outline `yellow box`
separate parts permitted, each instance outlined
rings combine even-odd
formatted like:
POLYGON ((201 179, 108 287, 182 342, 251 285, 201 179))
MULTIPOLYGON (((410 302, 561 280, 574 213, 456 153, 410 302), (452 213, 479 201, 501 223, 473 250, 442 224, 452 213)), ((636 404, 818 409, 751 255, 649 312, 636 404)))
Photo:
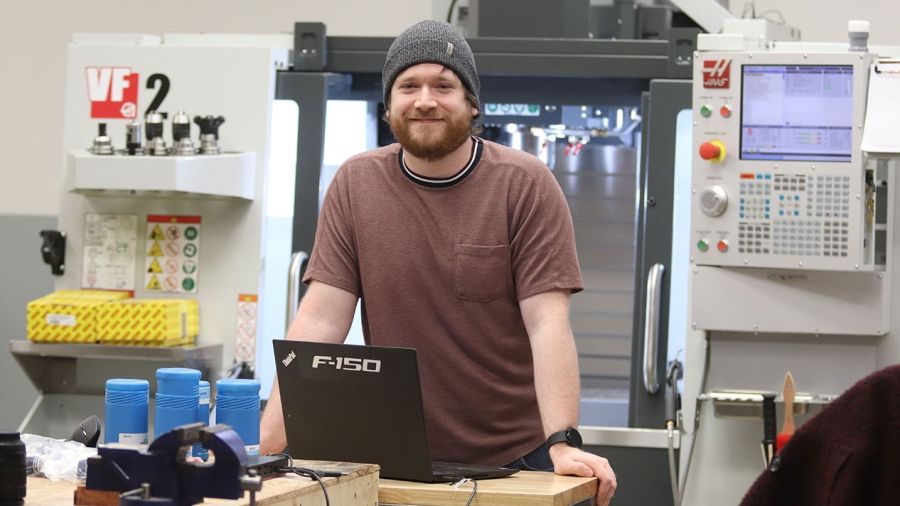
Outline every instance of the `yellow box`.
POLYGON ((131 299, 122 301, 110 301, 97 306, 97 328, 100 341, 109 344, 156 346, 175 346, 185 344, 192 344, 199 333, 199 313, 197 301, 193 299, 131 299))
POLYGON ((124 299, 130 297, 129 292, 96 290, 59 290, 28 303, 26 313, 28 339, 37 342, 67 342, 90 343, 98 341, 96 329, 96 310, 99 305, 110 300, 124 299))

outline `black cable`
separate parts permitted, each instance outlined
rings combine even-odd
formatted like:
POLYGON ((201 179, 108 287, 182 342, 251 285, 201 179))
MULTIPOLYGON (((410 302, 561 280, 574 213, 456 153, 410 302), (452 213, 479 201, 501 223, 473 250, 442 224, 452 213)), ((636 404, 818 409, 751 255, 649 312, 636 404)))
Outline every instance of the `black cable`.
POLYGON ((282 472, 292 472, 300 476, 301 476, 313 479, 318 482, 324 494, 326 506, 330 506, 330 502, 328 493, 319 473, 315 470, 299 467, 291 466, 278 470, 282 472))
POLYGON ((477 480, 473 480, 466 478, 464 478, 454 483, 451 483, 450 486, 454 488, 459 488, 459 486, 466 482, 471 481, 473 485, 473 488, 469 496, 465 506, 470 506, 475 497, 477 490, 477 480))

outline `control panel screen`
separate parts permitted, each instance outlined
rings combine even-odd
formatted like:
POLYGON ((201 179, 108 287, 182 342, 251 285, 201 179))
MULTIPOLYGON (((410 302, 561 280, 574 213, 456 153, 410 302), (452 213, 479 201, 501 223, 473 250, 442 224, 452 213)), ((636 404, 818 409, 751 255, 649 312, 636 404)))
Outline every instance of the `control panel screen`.
POLYGON ((853 105, 853 67, 849 65, 742 65, 741 160, 776 160, 849 162, 851 158, 853 105))

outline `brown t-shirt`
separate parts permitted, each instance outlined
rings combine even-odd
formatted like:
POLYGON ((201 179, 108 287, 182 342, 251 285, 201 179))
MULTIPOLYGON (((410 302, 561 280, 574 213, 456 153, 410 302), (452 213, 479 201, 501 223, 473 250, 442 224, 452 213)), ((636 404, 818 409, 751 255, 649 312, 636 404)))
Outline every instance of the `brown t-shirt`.
POLYGON ((548 168, 532 155, 476 138, 469 164, 453 177, 439 181, 419 177, 404 167, 400 145, 391 145, 350 158, 339 170, 326 195, 305 282, 316 280, 348 291, 362 297, 364 336, 368 344, 417 348, 430 454, 433 460, 504 465, 536 448, 544 439, 536 398, 531 349, 517 301, 553 289, 580 291, 583 287, 576 254, 572 220, 564 195, 548 168))

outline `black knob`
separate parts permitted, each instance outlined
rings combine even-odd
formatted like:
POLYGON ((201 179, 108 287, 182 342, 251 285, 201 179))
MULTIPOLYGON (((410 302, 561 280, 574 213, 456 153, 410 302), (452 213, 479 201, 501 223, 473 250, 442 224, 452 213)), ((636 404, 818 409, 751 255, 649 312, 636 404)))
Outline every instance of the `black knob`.
POLYGON ((198 116, 194 116, 194 123, 199 126, 201 135, 206 134, 210 134, 215 135, 215 138, 218 139, 218 128, 225 122, 225 118, 222 116, 213 116, 209 115, 204 117, 198 116))

